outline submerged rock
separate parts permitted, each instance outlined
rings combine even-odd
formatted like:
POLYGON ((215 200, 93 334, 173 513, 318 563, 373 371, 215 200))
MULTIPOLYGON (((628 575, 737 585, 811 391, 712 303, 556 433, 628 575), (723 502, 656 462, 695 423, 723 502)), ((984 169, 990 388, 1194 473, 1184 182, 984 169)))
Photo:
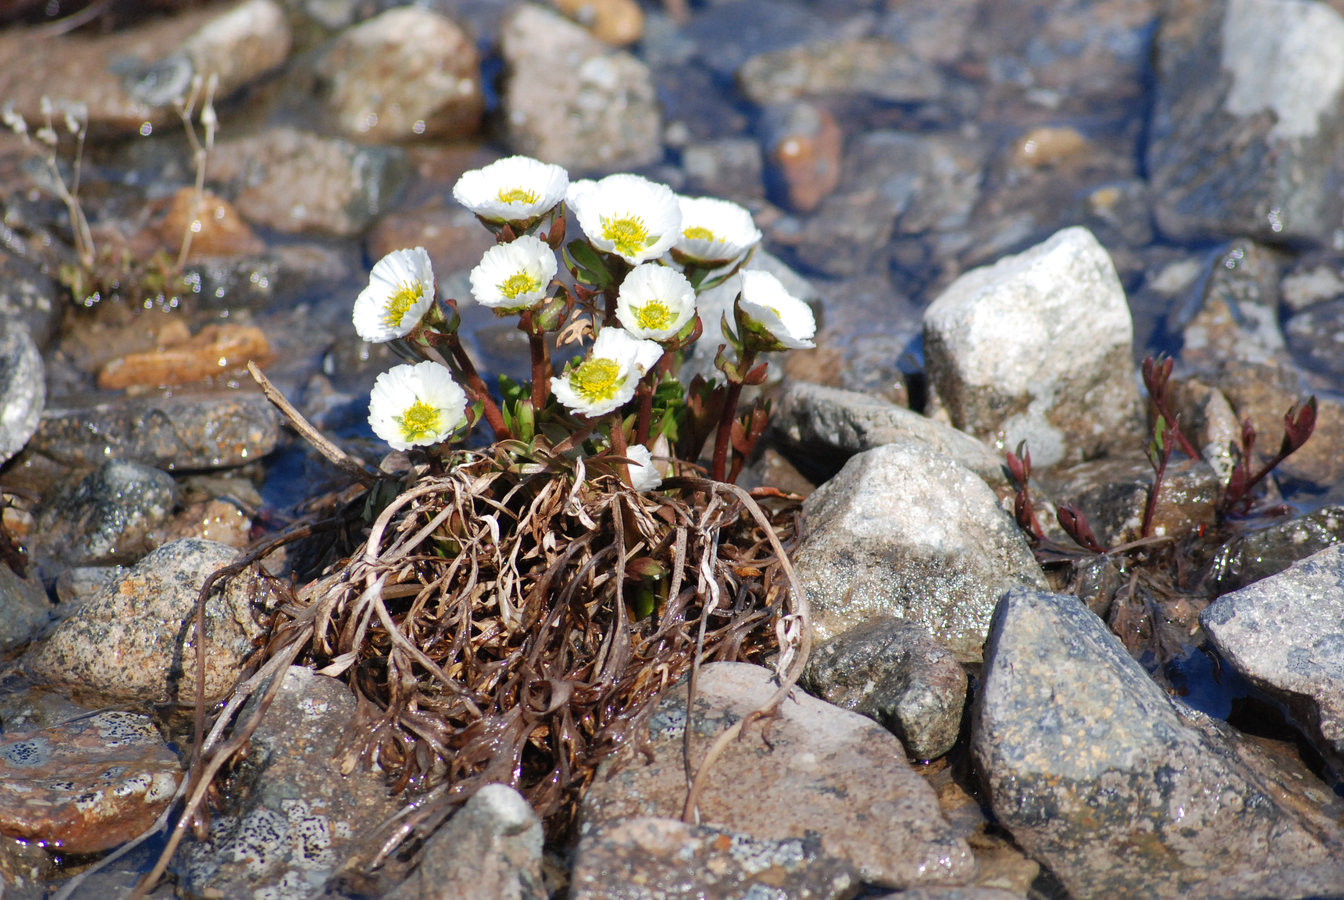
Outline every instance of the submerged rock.
POLYGON ((6 652, 22 645, 32 638, 48 621, 52 613, 52 608, 41 580, 35 577, 22 578, 6 564, 0 561, 0 652, 6 652))
POLYGON ((1029 854, 1045 863, 1074 898, 1297 897, 1278 885, 1330 893, 1344 880, 1344 833, 1327 809, 1329 789, 1296 784, 1228 729, 1168 696, 1126 652, 1117 638, 1074 597, 1017 588, 1007 593, 996 611, 973 722, 971 748, 995 816, 1029 854))
MULTIPOLYGON (((709 772, 699 803, 701 822, 765 841, 786 841, 820 834, 821 852, 856 865, 865 880, 889 887, 969 883, 975 875, 975 863, 967 844, 955 836, 939 812, 932 788, 909 767, 899 740, 871 721, 797 692, 781 704, 777 716, 746 728, 739 740, 733 741, 709 772)), ((678 817, 688 789, 682 752, 686 715, 685 684, 665 694, 649 721, 649 755, 604 762, 580 808, 583 833, 633 817, 678 817)), ((740 663, 715 663, 702 668, 692 719, 691 765, 696 766, 718 733, 762 704, 776 689, 769 670, 740 663)))
POLYGON ((45 402, 44 369, 40 354, 26 326, 19 322, 0 318, 0 425, 0 463, 5 462, 21 450, 37 430, 45 402))

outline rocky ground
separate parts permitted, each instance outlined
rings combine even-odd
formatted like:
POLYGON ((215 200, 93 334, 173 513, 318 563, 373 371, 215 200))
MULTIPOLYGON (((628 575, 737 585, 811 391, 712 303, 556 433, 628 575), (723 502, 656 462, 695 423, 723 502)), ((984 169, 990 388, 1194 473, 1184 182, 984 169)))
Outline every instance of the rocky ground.
MULTIPOLYGON (((692 755, 771 692, 767 672, 737 663, 706 667, 692 711, 673 689, 650 719, 648 753, 608 765, 585 801, 577 847, 544 854, 541 825, 521 797, 505 786, 482 791, 428 841, 422 864, 394 897, 893 898, 1344 898, 1344 394, 1344 2, 1307 0, 941 0, 718 0, 678 3, 445 0, 411 6, 356 0, 154 3, 154 16, 109 3, 87 28, 66 33, 28 4, 0 4, 0 98, 30 132, 0 134, 0 471, 6 527, 26 552, 1 551, 0 862, 7 897, 38 897, 163 814, 183 769, 157 727, 197 683, 188 619, 203 578, 341 479, 286 427, 240 367, 252 357, 313 422, 357 455, 382 455, 364 422, 369 384, 393 359, 357 339, 348 313, 370 262, 398 246, 425 245, 447 295, 458 297, 490 237, 449 195, 458 174, 511 151, 537 155, 585 176, 633 169, 685 193, 722 195, 750 207, 766 236, 760 257, 818 310, 818 350, 789 358, 765 452, 748 476, 809 495, 795 562, 815 612, 819 643, 798 696, 726 752, 703 794, 700 825, 681 823, 683 733, 692 730, 692 755), (1279 449, 1285 411, 1311 393, 1317 397, 1316 433, 1257 487, 1251 514, 1227 499, 1248 419, 1260 461, 1279 449), (1158 350, 1177 359, 1167 400, 1196 451, 1173 453, 1150 511, 1152 408, 1137 363, 1158 350), (70 182, 83 121, 81 195, 101 280, 67 290, 77 242, 47 160, 70 182), (1033 542, 1014 520, 1015 485, 1003 457, 1025 440, 1043 537, 1033 542), (203 148, 208 203, 174 282, 197 169, 183 119, 203 148), (1105 554, 1079 548, 1049 514, 1069 502, 1083 510, 1105 554), (217 128, 180 103, 196 75, 212 75, 217 128), (56 151, 40 141, 47 101, 56 151)), ((293 668, 207 838, 187 841, 155 897, 354 897, 374 890, 342 867, 398 807, 381 779, 343 756, 354 698, 337 679, 293 668)), ((242 575, 206 605, 206 693, 222 696, 277 599, 242 575)), ((463 326, 488 369, 519 367, 519 332, 470 307, 463 326)), ((159 850, 146 845, 74 887, 75 896, 122 897, 159 850)))

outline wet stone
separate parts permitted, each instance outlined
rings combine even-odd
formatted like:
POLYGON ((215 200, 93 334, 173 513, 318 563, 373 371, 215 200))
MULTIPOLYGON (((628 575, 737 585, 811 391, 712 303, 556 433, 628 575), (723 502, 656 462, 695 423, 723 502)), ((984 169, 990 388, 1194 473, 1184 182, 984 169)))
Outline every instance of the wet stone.
POLYGON ((109 361, 98 373, 98 386, 105 390, 117 390, 132 387, 173 386, 244 373, 249 361, 263 367, 272 362, 273 354, 264 332, 255 326, 230 323, 218 323, 204 326, 198 334, 181 340, 163 341, 152 350, 127 354, 109 361))
POLYGON ((0 419, 0 463, 10 459, 26 445, 37 429, 45 405, 44 369, 40 353, 26 326, 20 322, 8 319, 0 319, 0 419))
POLYGON ((1331 546, 1255 583, 1219 598, 1200 615, 1200 621, 1215 648, 1239 673, 1261 687, 1286 700, 1290 710, 1309 733, 1316 732, 1337 761, 1344 758, 1344 547, 1331 546))
POLYGON ((757 896, 774 900, 844 900, 854 895, 861 882, 853 865, 825 853, 817 835, 779 841, 762 840, 720 828, 690 825, 666 818, 639 817, 618 820, 586 831, 577 851, 569 896, 575 900, 732 900, 757 896))
POLYGON ((48 346, 56 335, 65 306, 59 300, 63 290, 52 276, 33 260, 7 249, 18 238, 12 232, 4 236, 6 247, 0 249, 0 334, 8 341, 8 333, 18 325, 27 329, 33 341, 39 348, 48 346))
POLYGON ((1340 298, 1309 307, 1294 315, 1285 322, 1284 329, 1286 340, 1295 360, 1307 367, 1336 379, 1344 375, 1344 295, 1340 298))
POLYGON ((1344 220, 1339 161, 1344 153, 1344 61, 1344 15, 1314 0, 1184 0, 1166 5, 1155 44, 1157 87, 1146 157, 1154 191, 1154 216, 1163 233, 1179 241, 1222 235, 1246 235, 1259 240, 1327 243, 1344 220))
POLYGON ((896 616, 915 622, 945 645, 961 662, 978 662, 995 602, 1005 589, 1015 586, 1045 586, 1044 576, 1018 528, 1000 506, 996 495, 980 478, 950 458, 909 440, 880 446, 852 457, 838 475, 817 489, 803 504, 807 530, 792 559, 802 586, 809 594, 817 637, 826 640, 878 615, 896 616))
MULTIPOLYGON (((785 841, 820 834, 821 852, 855 864, 864 880, 888 887, 969 883, 976 869, 969 847, 953 833, 939 812, 932 788, 908 766, 900 741, 869 719, 819 701, 799 691, 782 703, 762 734, 761 723, 750 726, 726 749, 709 772, 699 803, 702 824, 724 828, 762 841, 785 841)), ((582 834, 635 816, 679 817, 687 789, 682 743, 686 719, 686 690, 684 684, 663 694, 649 722, 650 754, 604 762, 581 806, 582 834)), ((776 688, 771 671, 742 663, 713 663, 701 669, 692 721, 691 766, 697 765, 715 736, 764 702, 776 688)))
POLYGON ((172 513, 176 498, 176 488, 172 476, 156 468, 118 460, 108 460, 76 484, 51 492, 38 512, 32 550, 44 569, 53 574, 66 567, 131 561, 146 551, 145 540, 150 531, 162 525, 172 513))
POLYGON ((858 626, 814 648, 800 683, 820 698, 878 721, 900 739, 910 757, 917 759, 931 759, 945 754, 957 741, 967 689, 967 674, 947 650, 918 625, 899 619, 882 616, 858 626))
POLYGON ((686 177, 685 191, 693 195, 710 195, 739 202, 760 199, 764 196, 764 159, 760 143, 750 138, 726 137, 691 143, 682 148, 681 155, 686 177))
POLYGON ((240 465, 260 458, 275 448, 279 434, 279 414, 261 393, 220 390, 105 398, 82 403, 66 397, 49 403, 31 445, 32 449, 61 463, 74 466, 95 466, 111 458, 172 470, 213 469, 240 465))
POLYGON ((973 719, 971 749, 995 817, 1030 855, 1044 863, 1076 900, 1123 896, 1161 898, 1304 895, 1256 890, 1294 880, 1321 889, 1341 884, 1341 831, 1325 785, 1306 785, 1278 771, 1273 763, 1227 728, 1169 696, 1126 651, 1118 639, 1074 597, 1014 588, 999 602, 985 654, 986 665, 973 719))
POLYGON ((1344 507, 1332 505, 1301 515, 1274 522, 1264 527, 1243 532, 1219 548, 1210 564, 1209 582, 1220 592, 1233 591, 1283 571, 1293 564, 1327 548, 1344 542, 1344 507))
MULTIPOLYGON (((209 541, 188 538, 159 547, 91 597, 22 658, 23 669, 34 682, 68 690, 75 695, 109 703, 192 703, 196 694, 197 650, 194 610, 202 585, 210 575, 239 559, 239 550, 209 541)), ((207 704, 222 697, 235 681, 242 665, 263 632, 261 623, 277 601, 268 583, 248 569, 217 586, 205 603, 204 683, 207 704)))
POLYGON ((170 802, 182 775, 177 755, 168 748, 148 717, 130 712, 105 711, 44 729, 16 733, 9 728, 0 743, 0 834, 44 843, 49 848, 75 854, 95 853, 114 847, 146 830, 170 802))
POLYGON ((52 607, 41 581, 31 575, 27 578, 20 577, 6 564, 0 562, 0 652, 10 651, 26 643, 46 624, 52 613, 52 607))
POLYGON ((314 68, 323 81, 327 107, 340 129, 349 136, 372 142, 401 142, 427 138, 459 139, 470 135, 478 127, 484 106, 476 48, 470 37, 452 20, 428 9, 398 6, 350 28, 337 37, 314 68))
POLYGON ((1138 395, 1132 357, 1132 325, 1125 296, 1109 256, 1086 229, 1072 226, 1028 251, 962 275, 931 304, 924 316, 924 347, 931 386, 956 426, 996 446, 1013 448, 1026 439, 1035 465, 1045 467, 1061 461, 1078 461, 1127 448, 1140 428, 1138 395))
POLYGON ((768 107, 762 114, 760 128, 762 141, 770 167, 768 174, 775 200, 795 212, 812 212, 834 190, 841 177, 843 135, 833 115, 824 107, 814 103, 800 102, 768 107))
POLYGON ((548 895, 542 877, 543 827, 539 818, 519 792, 503 784, 490 784, 480 789, 445 823, 428 840, 414 874, 386 896, 391 900, 437 900, 444 897, 459 900, 497 900, 502 897, 517 900, 546 900, 548 895))
MULTIPOLYGON (((186 842, 173 859, 181 896, 239 900, 261 897, 321 897, 324 884, 339 872, 369 862, 378 849, 370 837, 397 811, 378 773, 356 764, 348 775, 340 775, 341 755, 349 749, 357 699, 341 681, 293 666, 283 674, 284 684, 251 740, 248 752, 234 767, 223 793, 224 807, 216 815, 205 843, 186 842)), ((262 692, 253 695, 240 714, 245 719, 254 713, 262 692)))
POLYGON ((940 73, 901 44, 881 37, 865 37, 849 40, 829 40, 756 55, 744 63, 737 73, 738 86, 749 100, 762 106, 812 97, 856 96, 894 103, 930 102, 939 98, 944 89, 940 73))
POLYGON ((1259 363, 1285 359, 1285 340, 1279 324, 1278 310, 1280 273, 1284 255, 1275 249, 1243 239, 1232 242, 1214 264, 1206 282, 1199 309, 1183 327, 1181 361, 1193 368, 1208 370, 1232 361, 1259 363))
POLYGON ((563 16, 534 4, 521 4, 505 24, 501 37, 501 50, 507 73, 503 99, 506 140, 511 150, 565 166, 572 174, 635 168, 662 159, 662 120, 652 76, 646 64, 629 53, 612 49, 563 16), (573 74, 557 80, 554 72, 558 64, 573 74), (536 52, 541 45, 547 47, 547 53, 536 52))
POLYGON ((167 246, 180 246, 187 232, 191 233, 188 260, 196 261, 202 258, 252 256, 265 252, 265 244, 241 219, 236 209, 225 199, 205 190, 198 198, 194 188, 181 188, 173 195, 166 213, 155 229, 160 240, 167 246))

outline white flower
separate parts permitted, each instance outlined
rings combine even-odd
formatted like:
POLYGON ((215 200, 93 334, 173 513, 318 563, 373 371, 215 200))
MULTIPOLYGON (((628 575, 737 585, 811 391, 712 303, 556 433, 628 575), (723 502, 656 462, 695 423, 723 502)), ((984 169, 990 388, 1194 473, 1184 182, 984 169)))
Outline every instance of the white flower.
POLYGON ((619 408, 633 397, 640 377, 662 356, 662 348, 655 342, 636 338, 622 328, 608 327, 600 331, 589 353, 582 362, 570 365, 563 375, 551 378, 551 388, 559 402, 573 412, 589 416, 598 416, 619 408))
POLYGON ((570 185, 566 200, 589 242, 598 250, 619 255, 632 265, 657 258, 670 248, 680 231, 680 210, 675 193, 666 186, 635 175, 623 173, 609 176, 596 182, 584 180, 570 185))
POLYGON ((485 306, 508 311, 518 311, 531 307, 545 296, 558 268, 554 251, 544 242, 532 235, 524 235, 509 243, 498 244, 486 251, 481 261, 470 273, 471 290, 476 300, 485 306))
POLYGON ((736 259, 760 241, 762 236, 749 211, 736 203, 710 197, 682 197, 679 201, 682 220, 680 233, 672 249, 674 257, 700 263, 723 264, 736 259))
POLYGON ((637 492, 645 492, 658 487, 662 481, 662 477, 654 465, 651 453, 647 446, 640 444, 627 446, 626 457, 629 461, 628 469, 631 485, 637 492))
POLYGON ((384 342, 403 337, 411 332, 434 301, 435 287, 430 258, 422 247, 393 251, 378 262, 371 271, 369 284, 358 296, 354 304, 353 321, 360 337, 369 342, 384 342))
POLYGON ((482 168, 468 171, 459 178, 453 189, 454 198, 477 216, 492 222, 528 223, 547 213, 564 199, 569 183, 568 174, 564 168, 523 156, 513 156, 498 160, 482 168))
POLYGON ((467 402, 465 393, 446 368, 437 362, 427 361, 412 365, 399 365, 378 376, 371 392, 369 422, 376 434, 396 450, 406 450, 414 446, 435 444, 451 436, 464 421, 467 402))
POLYGON ((628 273, 619 288, 616 314, 621 325, 636 337, 658 341, 664 341, 677 334, 695 313, 695 291, 684 275, 669 267, 654 263, 646 263, 638 266, 628 273))
POLYGON ((807 304, 789 294, 775 276, 762 270, 745 270, 739 273, 741 292, 738 299, 738 308, 747 321, 746 328, 768 336, 776 346, 768 346, 761 349, 812 348, 816 327, 813 315, 807 304))

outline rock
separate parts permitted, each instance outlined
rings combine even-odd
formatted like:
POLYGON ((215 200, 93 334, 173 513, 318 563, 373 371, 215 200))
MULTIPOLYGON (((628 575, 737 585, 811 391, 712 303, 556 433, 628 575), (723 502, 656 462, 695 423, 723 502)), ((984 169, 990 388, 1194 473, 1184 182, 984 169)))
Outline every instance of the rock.
MULTIPOLYGON (((150 553, 66 619, 23 657, 22 666, 35 682, 59 687, 109 703, 193 703, 196 692, 196 636, 194 609, 202 585, 211 574, 239 559, 239 551, 210 541, 191 539, 170 543, 150 553)), ((245 572, 230 578, 212 593, 205 604, 205 702, 217 701, 232 687, 241 666, 263 634, 261 620, 278 602, 270 587, 256 575, 245 572)))
POLYGON ((780 841, 761 840, 719 828, 692 825, 666 818, 638 817, 613 821, 587 831, 577 851, 570 889, 571 900, 731 900, 756 896, 790 900, 843 900, 854 895, 861 882, 853 865, 824 853, 817 835, 780 841))
POLYGON ((392 900, 495 900, 500 897, 521 900, 546 900, 548 895, 542 879, 543 824, 521 794, 504 784, 488 784, 477 792, 456 813, 427 840, 419 865, 411 877, 385 896, 392 900))
POLYGON ((0 93, 28 122, 31 131, 41 126, 41 98, 49 98, 59 116, 77 107, 85 110, 90 131, 96 134, 129 135, 180 123, 174 103, 189 92, 193 76, 218 76, 215 98, 220 100, 279 65, 289 55, 290 35, 282 8, 272 0, 246 0, 222 11, 218 6, 205 7, 107 34, 90 35, 82 32, 52 36, 39 28, 14 28, 0 34, 0 93))
POLYGON ((662 156, 662 121, 652 77, 645 64, 626 52, 613 50, 569 20, 536 4, 521 4, 505 24, 500 38, 507 75, 503 95, 505 138, 512 152, 533 156, 569 168, 572 174, 635 168, 658 161, 662 156), (568 74, 563 79, 555 76, 557 67, 568 74), (548 52, 536 52, 543 45, 548 52))
POLYGON ((812 693, 826 701, 876 720, 899 738, 912 759, 931 759, 947 753, 957 741, 967 689, 967 675, 945 647, 930 638, 925 629, 900 619, 881 617, 865 622, 816 647, 810 656, 801 683, 812 693))
POLYGON ((150 387, 179 385, 223 375, 245 372, 248 361, 264 367, 274 358, 264 332, 255 326, 224 323, 207 325, 196 335, 184 341, 163 345, 151 351, 128 354, 110 361, 98 374, 99 387, 109 391, 135 386, 150 387))
POLYGON ((2 319, 0 323, 0 411, 0 464, 23 449, 38 428, 45 401, 44 369, 41 356, 25 325, 9 319, 2 319))
POLYGON ((188 260, 197 261, 203 258, 253 256, 262 254, 267 246, 241 219, 236 209, 225 199, 205 190, 198 196, 194 188, 182 188, 173 194, 167 211, 155 230, 159 239, 165 247, 180 248, 185 235, 190 235, 188 260))
POLYGON ((277 446, 280 416, 261 393, 230 390, 218 390, 102 399, 81 402, 68 397, 49 404, 39 428, 32 441, 32 450, 70 466, 94 466, 110 458, 168 469, 210 469, 236 466, 259 459, 277 446))
POLYGON ((1022 900, 1023 893, 992 887, 948 887, 944 888, 924 888, 888 894, 874 895, 872 900, 1022 900))
POLYGON ((831 459, 837 465, 852 455, 894 442, 912 442, 954 460, 994 487, 1007 485, 1002 461, 977 440, 945 424, 867 394, 803 382, 790 382, 785 387, 772 418, 772 426, 784 439, 807 455, 831 459))
POLYGON ((1183 328, 1181 361, 1193 369, 1212 370, 1232 362, 1262 363, 1285 358, 1285 340, 1278 323, 1278 289, 1282 253, 1244 239, 1232 242, 1213 268, 1205 284, 1200 308, 1183 328))
POLYGON ((900 43, 881 37, 864 37, 847 40, 826 40, 759 54, 747 60, 737 72, 737 82, 744 95, 755 104, 766 106, 805 98, 836 95, 864 97, 891 103, 929 102, 938 99, 944 89, 940 73, 900 43))
POLYGON ((210 160, 210 182, 223 186, 241 215, 252 223, 289 233, 307 233, 340 237, 356 236, 394 202, 409 172, 404 152, 394 147, 357 145, 342 139, 324 137, 281 126, 247 137, 219 140, 210 160))
POLYGON ((0 561, 0 652, 7 652, 21 646, 32 638, 48 621, 53 611, 41 581, 33 577, 24 578, 17 574, 6 564, 0 561))
POLYGON ((812 212, 834 190, 841 177, 843 136, 834 116, 823 107, 813 103, 800 102, 769 107, 762 112, 760 130, 770 168, 771 181, 779 187, 771 192, 783 206, 797 212, 812 212))
POLYGON ((1330 546, 1277 573, 1219 598, 1200 614, 1200 622, 1214 647, 1237 671, 1257 686, 1284 700, 1307 734, 1317 734, 1336 759, 1344 759, 1344 547, 1330 546))
POLYGON ((151 540, 158 545, 187 538, 198 538, 216 542, 241 550, 248 546, 252 538, 251 531, 252 521, 237 502, 220 499, 211 499, 192 503, 186 506, 170 520, 151 534, 151 540))
POLYGON ((1299 258, 1280 282, 1280 298, 1287 311, 1292 314, 1300 313, 1314 306, 1344 298, 1344 270, 1340 269, 1337 261, 1332 263, 1308 256, 1299 258))
POLYGON ((1344 374, 1344 355, 1339 352, 1344 343, 1344 290, 1340 298, 1309 307, 1291 316, 1284 325, 1284 335, 1295 360, 1315 371, 1323 373, 1337 382, 1344 374))
POLYGON ((163 741, 149 717, 129 712, 103 711, 40 730, 17 733, 9 729, 0 741, 0 833, 41 843, 50 850, 71 854, 101 853, 145 832, 169 804, 183 774, 177 756, 163 741))
MULTIPOLYGON (((821 852, 855 864, 864 880, 888 887, 967 883, 976 873, 968 845, 954 836, 938 811, 933 791, 905 762, 901 742, 871 721, 798 693, 780 704, 776 717, 746 728, 740 738, 729 744, 708 775, 698 804, 702 822, 764 841, 786 841, 820 834, 821 852)), ((683 685, 664 694, 650 719, 648 754, 603 763, 581 805, 582 834, 632 817, 679 817, 687 790, 682 751, 686 714, 686 690, 683 685)), ((692 724, 691 765, 697 765, 715 735, 763 703, 776 689, 770 670, 741 663, 712 663, 701 669, 692 724)))
POLYGON ((817 637, 825 640, 877 615, 895 615, 919 624, 951 650, 960 662, 978 662, 994 604, 1003 591, 1014 586, 1045 587, 1044 577, 1023 536, 982 480, 953 460, 912 442, 887 444, 852 457, 838 475, 804 501, 806 532, 792 559, 812 607, 817 637))
MULTIPOLYGON (((23 252, 10 252, 17 242, 20 251, 27 251, 26 244, 11 232, 0 249, 0 341, 10 341, 9 332, 19 327, 25 328, 39 349, 48 346, 55 338, 66 305, 59 300, 63 290, 54 278, 32 257, 23 252)), ((8 409, 8 402, 2 407, 8 409)))
POLYGON ((592 32, 593 36, 607 44, 619 47, 631 44, 639 40, 643 34, 644 18, 642 10, 633 0, 551 0, 552 4, 561 12, 573 18, 592 32))
POLYGON ((350 28, 337 37, 314 67, 324 84, 326 105, 339 128, 347 135, 374 143, 415 141, 422 138, 461 139, 477 131, 484 108, 479 62, 473 40, 452 20, 431 10, 408 6, 391 9, 350 28))
POLYGON ((1219 593, 1233 591, 1284 571, 1290 566, 1327 548, 1344 542, 1344 507, 1332 505, 1301 515, 1275 521, 1265 527, 1241 532, 1218 549, 1209 565, 1208 581, 1219 593))
POLYGON ((1072 898, 1303 896, 1263 887, 1297 880, 1321 890, 1340 883, 1341 830, 1328 809, 1329 788, 1297 785, 1227 728, 1168 696, 1127 653, 1117 638, 1074 597, 1014 588, 999 603, 985 653, 986 665, 973 717, 971 750, 996 819, 1029 854, 1046 864, 1072 898))
MULTIPOLYGON (((1052 496, 1077 506, 1085 514, 1094 533, 1103 545, 1109 547, 1142 537, 1143 519, 1156 474, 1149 461, 1130 456, 1101 459, 1042 474, 1039 480, 1052 496)), ((1188 460, 1177 451, 1167 466, 1150 525, 1150 535, 1184 537, 1202 527, 1213 527, 1217 519, 1216 506, 1220 496, 1221 482, 1215 472, 1201 460, 1188 460)))
MULTIPOLYGON (((225 799, 204 842, 185 842, 172 861, 180 892, 186 896, 246 900, 257 897, 320 897, 327 880, 372 861, 378 845, 372 837, 399 809, 389 797, 382 774, 359 765, 343 776, 339 755, 350 749, 357 699, 341 681, 295 666, 285 671, 283 685, 252 738, 247 752, 235 763, 222 794, 225 799)), ((264 688, 245 704, 240 716, 244 721, 254 714, 264 688)))
MULTIPOLYGON (((454 273, 469 273, 480 261, 485 252, 496 244, 494 237, 469 210, 456 203, 430 205, 404 210, 383 218, 372 228, 366 237, 367 257, 376 261, 392 251, 409 247, 423 246, 429 254, 442 283, 454 273)), ((456 297, 464 306, 472 301, 470 293, 456 297)))
POLYGON ((1043 468, 1065 460, 1078 461, 1128 448, 1139 429, 1139 406, 1132 359, 1132 327, 1125 296, 1108 255, 1087 230, 1075 227, 1064 230, 1030 250, 962 275, 937 298, 924 314, 924 345, 931 387, 950 415, 953 425, 998 447, 1011 449, 1026 439, 1035 464, 1043 468))
POLYGON ((743 137, 724 137, 690 143, 681 149, 682 165, 686 175, 685 192, 694 195, 709 195, 740 202, 758 200, 764 198, 764 157, 759 141, 743 137))
POLYGON ((967 49, 968 40, 976 24, 979 8, 977 0, 903 0, 898 4, 888 5, 876 29, 877 33, 901 43, 909 52, 933 65, 953 63, 960 59, 967 49))
POLYGON ((1178 242, 1216 236, 1246 236, 1261 241, 1327 243, 1344 220, 1344 196, 1340 189, 1340 162, 1344 154, 1344 60, 1344 17, 1325 4, 1308 0, 1184 0, 1166 5, 1156 40, 1157 87, 1146 155, 1155 197, 1154 214, 1161 231, 1178 242))

